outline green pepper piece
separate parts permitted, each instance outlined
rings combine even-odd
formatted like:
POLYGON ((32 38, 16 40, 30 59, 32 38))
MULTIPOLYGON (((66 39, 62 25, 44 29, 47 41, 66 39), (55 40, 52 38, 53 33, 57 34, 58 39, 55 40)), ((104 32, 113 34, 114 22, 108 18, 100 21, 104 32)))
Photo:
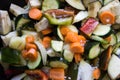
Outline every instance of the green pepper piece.
POLYGON ((5 47, 1 49, 1 61, 6 63, 13 64, 20 64, 20 51, 7 47, 5 47))
POLYGON ((44 14, 47 19, 49 20, 50 24, 57 25, 68 25, 72 24, 73 18, 73 17, 60 18, 58 19, 51 16, 50 14, 46 13, 44 14))

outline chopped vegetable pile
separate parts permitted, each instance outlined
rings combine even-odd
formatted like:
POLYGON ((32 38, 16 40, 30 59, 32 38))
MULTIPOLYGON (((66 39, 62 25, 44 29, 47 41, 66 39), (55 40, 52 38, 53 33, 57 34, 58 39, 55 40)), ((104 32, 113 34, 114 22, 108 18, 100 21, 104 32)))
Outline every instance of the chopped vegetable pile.
POLYGON ((0 51, 0 78, 5 75, 5 80, 115 80, 120 79, 120 0, 26 0, 26 6, 22 7, 15 4, 11 3, 9 10, 14 16, 12 19, 10 18, 7 10, 0 10, 0 38, 3 46, 1 46, 0 51))

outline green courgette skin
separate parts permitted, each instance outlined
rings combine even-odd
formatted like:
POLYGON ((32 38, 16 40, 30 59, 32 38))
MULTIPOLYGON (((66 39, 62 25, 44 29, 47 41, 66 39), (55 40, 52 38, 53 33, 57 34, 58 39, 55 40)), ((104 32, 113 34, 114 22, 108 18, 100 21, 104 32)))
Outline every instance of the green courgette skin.
POLYGON ((56 25, 53 29, 53 34, 56 38, 59 42, 61 40, 59 36, 58 37, 57 27, 56 25))
POLYGON ((53 58, 49 58, 49 66, 54 67, 56 67, 55 65, 51 65, 51 61, 53 64, 54 62, 58 65, 60 66, 56 66, 59 67, 61 67, 67 69, 68 68, 68 64, 69 64, 64 58, 60 57, 51 57, 53 58), (58 64, 60 63, 61 65, 58 64), (57 62, 58 62, 58 63, 57 64, 57 62))
POLYGON ((102 44, 102 47, 105 49, 107 49, 111 44, 112 46, 116 44, 118 40, 117 41, 117 36, 113 33, 109 36, 111 36, 111 41, 107 44, 102 44))
MULTIPOLYGON (((15 20, 15 26, 17 29, 18 25, 17 27, 19 21, 20 21, 21 18, 27 19, 31 19, 28 17, 28 14, 21 14, 17 16, 15 20)), ((23 24, 22 23, 22 25, 23 25, 23 24)))
POLYGON ((34 25, 35 21, 29 18, 28 14, 20 14, 22 15, 18 15, 15 20, 15 28, 18 34, 18 36, 21 36, 22 34, 22 30, 29 30, 34 31, 35 29, 34 30, 34 25))
POLYGON ((58 41, 64 40, 63 39, 62 37, 61 39, 62 34, 59 34, 58 29, 60 30, 60 26, 54 26, 53 30, 53 34, 58 41))
POLYGON ((58 9, 60 5, 60 1, 58 0, 44 0, 42 3, 42 10, 45 11, 51 9, 58 9))
MULTIPOLYGON (((85 45, 85 50, 84 55, 86 59, 90 59, 89 54, 90 54, 90 50, 93 49, 91 48, 98 44, 100 44, 100 42, 95 41, 97 42, 93 41, 88 41, 85 45)), ((99 54, 98 55, 94 57, 94 58, 98 56, 99 54)))
POLYGON ((68 79, 70 76, 71 80, 77 80, 78 69, 78 65, 76 63, 72 62, 69 64, 68 70, 67 68, 66 73, 66 80, 70 80, 68 79))
POLYGON ((44 13, 44 16, 49 20, 50 24, 57 25, 68 25, 72 24, 73 20, 73 17, 70 17, 61 19, 57 19, 53 17, 49 14, 48 13, 44 13))

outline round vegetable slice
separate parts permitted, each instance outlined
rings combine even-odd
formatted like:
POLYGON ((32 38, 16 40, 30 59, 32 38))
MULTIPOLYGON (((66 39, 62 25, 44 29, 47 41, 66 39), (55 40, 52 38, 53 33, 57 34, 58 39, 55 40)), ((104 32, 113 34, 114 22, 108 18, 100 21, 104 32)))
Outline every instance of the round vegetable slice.
POLYGON ((115 22, 115 16, 112 12, 108 11, 105 11, 101 12, 99 17, 102 23, 105 24, 114 24, 115 22))
POLYGON ((29 69, 34 69, 39 66, 39 65, 41 61, 41 57, 39 52, 37 52, 38 54, 38 56, 36 60, 35 61, 31 61, 29 60, 27 65, 29 69))

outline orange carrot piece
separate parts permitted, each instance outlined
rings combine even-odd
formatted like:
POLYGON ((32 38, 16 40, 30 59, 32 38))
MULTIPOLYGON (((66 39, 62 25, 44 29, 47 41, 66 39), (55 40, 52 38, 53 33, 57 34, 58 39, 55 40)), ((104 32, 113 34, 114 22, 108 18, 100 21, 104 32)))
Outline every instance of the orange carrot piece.
POLYGON ((31 48, 35 49, 36 50, 37 50, 37 46, 33 43, 26 43, 26 47, 25 45, 27 51, 28 50, 31 48))
POLYGON ((27 53, 24 54, 23 52, 23 54, 24 58, 30 60, 31 61, 35 61, 37 59, 38 55, 37 51, 34 49, 32 48, 28 50, 27 53))
POLYGON ((66 36, 69 31, 71 31, 68 27, 64 26, 61 26, 60 29, 61 34, 64 36, 66 36))
POLYGON ((49 34, 53 31, 52 30, 51 28, 47 28, 47 29, 41 31, 42 34, 45 35, 49 34))
POLYGON ((22 50, 22 56, 25 60, 27 57, 27 50, 22 50))
POLYGON ((78 63, 82 60, 81 54, 77 53, 74 54, 75 62, 78 63))
POLYGON ((74 32, 70 31, 70 33, 69 31, 65 37, 65 42, 70 43, 74 42, 78 42, 79 41, 78 36, 79 35, 74 32))
POLYGON ((35 40, 33 35, 28 35, 26 38, 26 43, 34 43, 34 39, 35 40))
POLYGON ((84 47, 79 43, 81 42, 73 42, 75 43, 71 43, 70 46, 70 50, 75 53, 80 53, 81 55, 84 51, 84 47))
POLYGON ((65 74, 64 69, 60 68, 53 68, 55 69, 50 69, 50 79, 55 80, 64 80, 64 76, 65 74))
POLYGON ((29 76, 35 78, 32 80, 48 80, 48 78, 47 74, 43 72, 43 71, 39 69, 34 69, 36 70, 25 70, 25 73, 29 76))
POLYGON ((42 43, 43 44, 45 48, 49 48, 50 46, 51 38, 48 36, 47 36, 43 38, 42 43))
POLYGON ((115 22, 115 16, 112 12, 108 11, 104 11, 100 13, 99 17, 100 19, 103 24, 114 24, 115 22))
POLYGON ((86 42, 86 38, 84 36, 80 35, 78 35, 78 39, 79 39, 81 45, 84 46, 86 42))
POLYGON ((86 41, 86 38, 82 35, 78 35, 79 40, 86 41))
POLYGON ((31 8, 28 13, 30 18, 36 20, 40 20, 40 19, 42 16, 42 12, 37 8, 31 8))
POLYGON ((111 36, 109 36, 104 39, 107 40, 110 44, 111 38, 111 36))
POLYGON ((99 68, 95 68, 93 71, 93 78, 95 79, 99 79, 101 73, 99 68))

